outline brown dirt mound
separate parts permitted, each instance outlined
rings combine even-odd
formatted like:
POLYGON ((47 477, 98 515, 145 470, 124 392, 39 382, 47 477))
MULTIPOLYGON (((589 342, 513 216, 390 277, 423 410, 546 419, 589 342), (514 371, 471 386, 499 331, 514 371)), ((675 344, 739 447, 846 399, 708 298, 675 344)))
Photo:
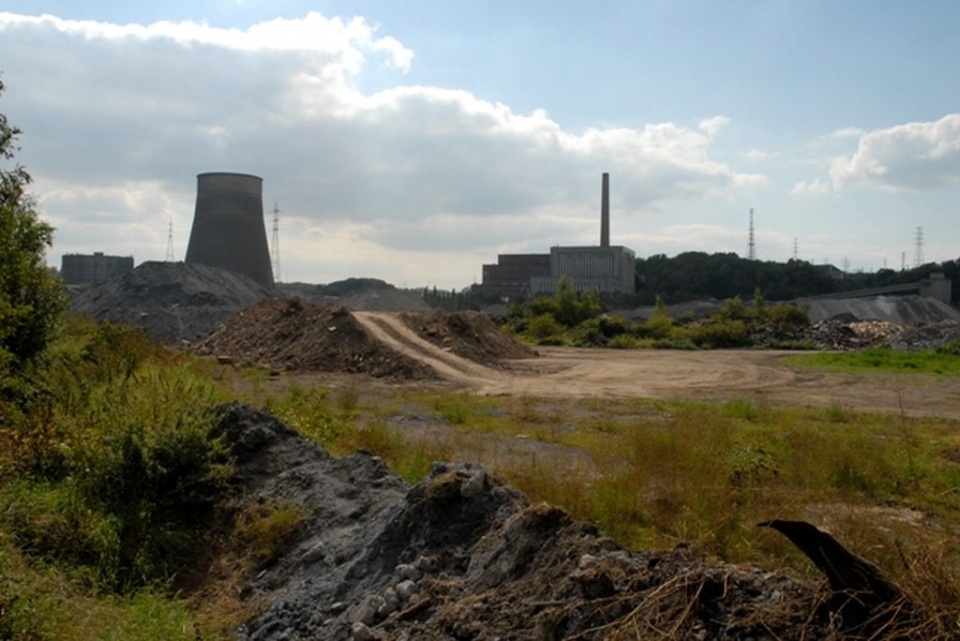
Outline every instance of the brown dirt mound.
MULTIPOLYGON (((194 345, 194 350, 200 354, 231 358, 235 361, 286 371, 306 371, 368 374, 380 378, 396 378, 420 380, 438 378, 437 373, 425 362, 412 357, 378 340, 359 322, 350 309, 338 304, 305 303, 297 298, 289 301, 265 300, 237 313, 228 323, 194 345)), ((459 357, 486 365, 495 365, 504 359, 529 358, 537 354, 499 329, 490 319, 476 312, 429 312, 413 311, 401 313, 398 317, 421 338, 459 357)))
POLYGON ((436 375, 430 368, 375 341, 358 323, 348 308, 340 305, 310 304, 295 299, 288 301, 266 300, 238 312, 224 325, 193 346, 198 354, 232 358, 238 362, 288 371, 339 372, 365 374, 380 378, 433 379, 436 375))
POLYGON ((537 355, 535 351, 518 342, 510 335, 500 330, 489 317, 478 312, 470 311, 453 313, 438 311, 407 311, 399 314, 402 321, 424 339, 459 356, 487 365, 496 366, 501 360, 531 358, 537 355))

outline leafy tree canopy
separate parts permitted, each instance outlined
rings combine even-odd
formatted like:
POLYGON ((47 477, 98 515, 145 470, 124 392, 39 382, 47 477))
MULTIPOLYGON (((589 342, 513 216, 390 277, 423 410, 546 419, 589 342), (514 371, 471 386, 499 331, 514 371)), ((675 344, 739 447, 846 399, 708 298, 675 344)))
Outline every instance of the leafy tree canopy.
MULTIPOLYGON (((0 374, 15 370, 35 357, 45 348, 56 328, 66 307, 66 299, 60 280, 45 266, 44 255, 52 242, 53 228, 39 218, 34 199, 26 193, 26 186, 32 181, 26 170, 14 161, 12 167, 0 167, 0 374)), ((14 160, 19 129, 9 124, 5 115, 0 112, 0 161, 7 164, 14 160)), ((0 94, 5 88, 0 81, 0 94)))

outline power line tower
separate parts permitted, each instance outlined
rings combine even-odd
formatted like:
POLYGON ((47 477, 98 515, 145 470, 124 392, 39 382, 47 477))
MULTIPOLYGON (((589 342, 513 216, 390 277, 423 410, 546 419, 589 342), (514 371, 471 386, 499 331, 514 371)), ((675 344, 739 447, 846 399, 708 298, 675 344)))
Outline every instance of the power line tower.
POLYGON ((754 225, 754 209, 752 207, 750 211, 748 248, 748 260, 756 260, 755 234, 754 225))
POLYGON ((914 268, 919 268, 923 263, 923 227, 916 227, 915 240, 914 263, 914 268))
POLYGON ((276 201, 273 210, 272 232, 271 247, 271 252, 273 256, 273 263, 274 278, 275 282, 281 282, 281 268, 279 244, 279 215, 280 211, 276 201))
POLYGON ((794 238, 793 247, 793 259, 794 261, 798 260, 798 241, 796 237, 794 238))
POLYGON ((167 241, 166 256, 165 258, 166 262, 174 262, 173 236, 172 227, 172 217, 168 222, 168 236, 167 241))

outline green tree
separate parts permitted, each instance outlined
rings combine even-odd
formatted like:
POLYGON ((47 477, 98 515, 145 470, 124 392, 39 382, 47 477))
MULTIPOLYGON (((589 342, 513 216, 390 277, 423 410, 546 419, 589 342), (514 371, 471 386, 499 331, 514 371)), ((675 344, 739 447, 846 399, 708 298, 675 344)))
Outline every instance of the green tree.
MULTIPOLYGON (((55 331, 66 307, 66 300, 61 281, 45 266, 44 255, 52 243, 53 227, 39 219, 35 200, 26 193, 26 186, 32 181, 26 170, 15 161, 12 168, 0 168, 0 375, 6 376, 33 359, 44 349, 55 331)), ((17 148, 15 144, 21 130, 10 125, 4 114, 0 114, 0 160, 6 162, 13 161, 17 148)), ((0 81, 0 95, 5 86, 0 81)))

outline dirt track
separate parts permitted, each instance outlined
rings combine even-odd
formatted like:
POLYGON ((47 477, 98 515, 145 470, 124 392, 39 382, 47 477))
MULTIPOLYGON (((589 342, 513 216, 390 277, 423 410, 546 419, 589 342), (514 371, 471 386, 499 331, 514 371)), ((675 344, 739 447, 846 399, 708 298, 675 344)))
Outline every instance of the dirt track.
POLYGON ((902 376, 886 374, 842 374, 787 367, 782 358, 793 352, 740 350, 689 351, 665 350, 612 350, 541 347, 539 358, 510 361, 504 370, 489 368, 443 350, 415 335, 395 315, 379 313, 356 313, 357 319, 372 333, 390 347, 433 368, 446 380, 480 394, 549 397, 642 397, 717 400, 740 398, 778 405, 837 406, 846 409, 904 412, 908 415, 933 415, 960 419, 960 379, 920 375, 902 376))

